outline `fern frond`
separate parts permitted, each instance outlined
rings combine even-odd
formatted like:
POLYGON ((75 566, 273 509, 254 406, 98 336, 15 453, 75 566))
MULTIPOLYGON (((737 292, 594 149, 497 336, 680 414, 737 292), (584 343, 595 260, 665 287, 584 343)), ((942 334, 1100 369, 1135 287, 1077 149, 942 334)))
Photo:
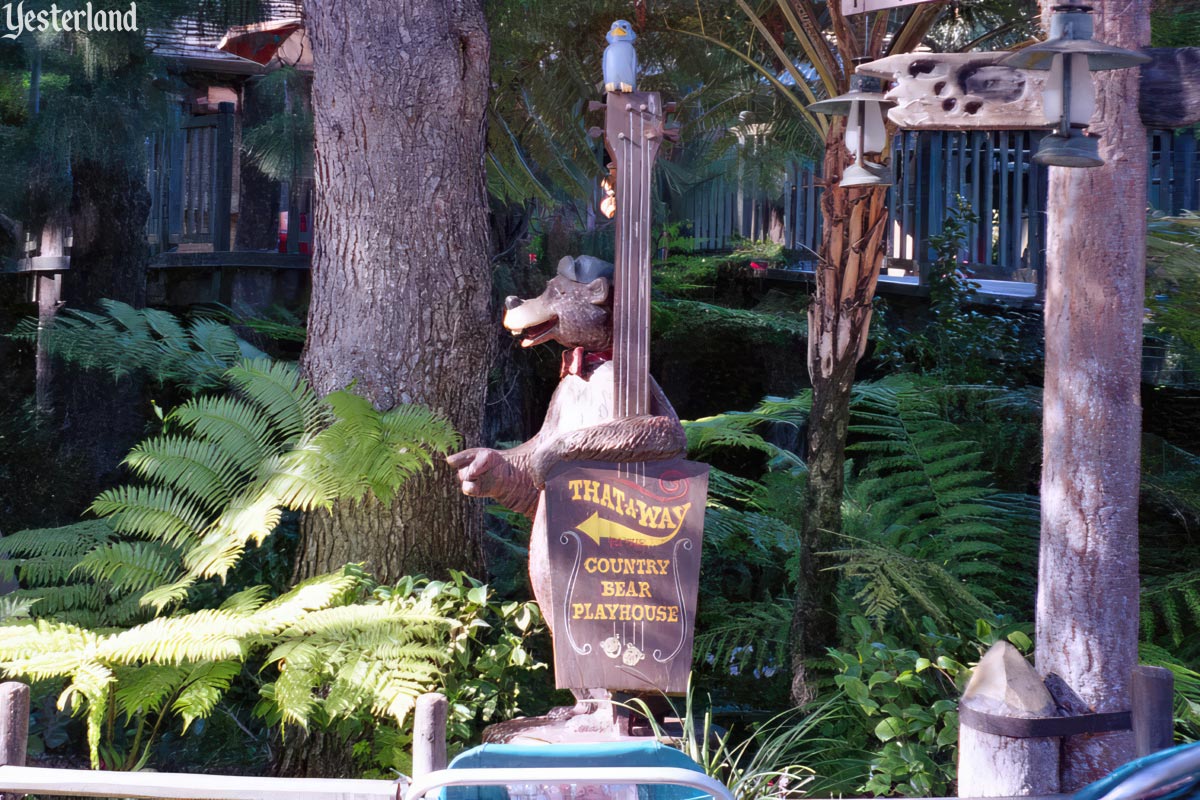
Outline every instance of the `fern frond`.
POLYGON ((58 528, 44 529, 27 529, 0 538, 0 550, 15 558, 64 558, 79 557, 96 547, 109 541, 113 535, 112 527, 105 520, 89 520, 58 528))
POLYGON ((184 732, 197 719, 207 717, 228 690, 234 678, 241 672, 242 666, 239 661, 219 661, 199 664, 190 670, 183 681, 183 686, 171 708, 182 716, 184 732))
POLYGON ((241 362, 227 371, 226 379, 268 416, 279 436, 287 440, 297 437, 307 429, 323 412, 320 402, 295 365, 290 363, 261 359, 241 362))
POLYGON ((101 300, 101 314, 69 309, 59 313, 52 324, 40 330, 36 320, 24 320, 11 335, 15 338, 30 340, 36 338, 47 351, 63 360, 89 370, 102 370, 117 378, 136 372, 144 372, 158 383, 176 383, 192 393, 217 386, 221 375, 241 357, 262 353, 238 338, 229 326, 209 320, 198 319, 187 325, 169 313, 154 309, 137 309, 117 301, 101 300))
POLYGON ((118 687, 114 693, 117 707, 128 719, 141 715, 160 712, 166 702, 180 687, 186 674, 185 670, 174 666, 154 664, 146 664, 135 668, 117 668, 114 673, 118 687))
POLYGON ((175 549, 155 542, 114 542, 95 549, 79 560, 76 569, 83 574, 110 583, 114 589, 120 592, 140 592, 178 579, 179 556, 175 549))
POLYGON ((210 512, 216 511, 227 502, 238 487, 242 473, 229 455, 211 441, 178 435, 164 435, 150 438, 136 445, 123 461, 140 478, 161 485, 166 485, 188 494, 210 512))
POLYGON ((192 499, 165 487, 126 485, 104 491, 89 507, 89 511, 103 517, 119 532, 149 539, 156 539, 173 546, 184 545, 195 539, 204 527, 205 515, 192 499))
POLYGON ((252 405, 237 396, 202 396, 177 408, 167 418, 168 423, 178 422, 184 429, 200 439, 215 444, 238 471, 250 472, 271 452, 269 444, 273 438, 269 421, 252 405))

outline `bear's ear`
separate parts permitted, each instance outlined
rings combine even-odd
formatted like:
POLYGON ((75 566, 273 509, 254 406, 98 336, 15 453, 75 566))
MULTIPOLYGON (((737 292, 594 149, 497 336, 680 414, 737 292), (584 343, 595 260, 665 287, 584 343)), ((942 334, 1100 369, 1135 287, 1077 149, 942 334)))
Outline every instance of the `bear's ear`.
POLYGON ((590 302, 596 305, 601 305, 605 303, 609 296, 610 287, 609 280, 603 277, 599 277, 590 282, 587 286, 588 295, 590 302))

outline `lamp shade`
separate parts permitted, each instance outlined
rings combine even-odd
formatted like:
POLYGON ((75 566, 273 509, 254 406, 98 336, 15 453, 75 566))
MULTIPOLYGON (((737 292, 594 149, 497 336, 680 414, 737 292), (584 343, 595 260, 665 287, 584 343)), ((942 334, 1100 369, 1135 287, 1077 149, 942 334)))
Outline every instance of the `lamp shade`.
POLYGON ((894 106, 895 102, 886 98, 882 93, 874 92, 867 92, 853 89, 847 93, 811 104, 807 108, 810 112, 848 117, 855 102, 865 102, 877 104, 882 109, 894 106))
POLYGON ((846 148, 854 157, 856 161, 847 167, 839 184, 844 187, 891 185, 891 171, 887 166, 870 162, 865 159, 865 153, 883 153, 887 146, 886 128, 884 121, 884 110, 897 104, 880 92, 872 90, 879 88, 876 79, 855 74, 851 79, 851 89, 846 93, 809 105, 807 109, 811 112, 848 117, 844 139, 846 148))
POLYGON ((1054 57, 1043 92, 1043 108, 1047 123, 1055 124, 1061 121, 1063 114, 1063 97, 1066 92, 1065 81, 1069 81, 1070 107, 1069 123, 1076 126, 1087 127, 1095 110, 1095 87, 1089 71, 1087 57, 1081 54, 1059 55, 1054 57), (1069 71, 1065 68, 1068 62, 1070 66, 1069 71))
POLYGON ((1058 10, 1052 15, 1050 34, 1046 41, 1021 49, 1002 59, 998 63, 1012 68, 1034 70, 1053 70, 1056 56, 1073 56, 1078 55, 1086 57, 1088 70, 1096 71, 1127 68, 1151 61, 1151 57, 1143 53, 1114 46, 1093 40, 1094 25, 1090 10, 1058 10))

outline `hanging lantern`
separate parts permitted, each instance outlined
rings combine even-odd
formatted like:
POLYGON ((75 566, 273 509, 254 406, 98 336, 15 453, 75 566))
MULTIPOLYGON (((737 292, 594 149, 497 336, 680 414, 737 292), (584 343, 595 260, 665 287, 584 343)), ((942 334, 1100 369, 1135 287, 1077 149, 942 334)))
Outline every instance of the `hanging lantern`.
POLYGON ((856 159, 844 172, 839 185, 843 187, 892 185, 891 170, 885 165, 865 160, 865 153, 883 153, 887 145, 884 110, 896 104, 881 94, 877 79, 854 75, 851 79, 850 92, 809 105, 808 109, 813 112, 848 117, 844 141, 847 148, 856 159))
POLYGON ((1070 167, 1096 167, 1104 163, 1099 154, 1098 137, 1084 134, 1095 109, 1095 88, 1090 72, 1126 68, 1149 62, 1150 57, 1142 53, 1102 43, 1093 39, 1092 8, 1080 5, 1066 4, 1054 7, 1051 19, 1050 37, 1044 42, 1024 48, 1002 59, 999 64, 1020 69, 1049 71, 1043 94, 1043 107, 1047 123, 1056 125, 1055 131, 1044 137, 1033 160, 1041 164, 1070 167))

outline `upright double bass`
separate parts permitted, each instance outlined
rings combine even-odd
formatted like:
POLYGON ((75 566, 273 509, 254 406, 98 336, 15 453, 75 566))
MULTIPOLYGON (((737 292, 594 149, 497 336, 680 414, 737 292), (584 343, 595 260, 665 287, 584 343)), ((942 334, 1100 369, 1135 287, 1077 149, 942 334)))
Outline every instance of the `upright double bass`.
MULTIPOLYGON (((561 688, 678 694, 686 691, 691 665, 708 466, 676 458, 660 461, 563 462, 549 473, 545 487, 550 560, 556 683, 561 688)), ((614 164, 616 205, 613 316, 613 420, 651 415, 653 387, 649 372, 652 218, 652 171, 663 141, 670 133, 665 126, 666 111, 657 92, 608 92, 605 104, 605 147, 614 164)))

